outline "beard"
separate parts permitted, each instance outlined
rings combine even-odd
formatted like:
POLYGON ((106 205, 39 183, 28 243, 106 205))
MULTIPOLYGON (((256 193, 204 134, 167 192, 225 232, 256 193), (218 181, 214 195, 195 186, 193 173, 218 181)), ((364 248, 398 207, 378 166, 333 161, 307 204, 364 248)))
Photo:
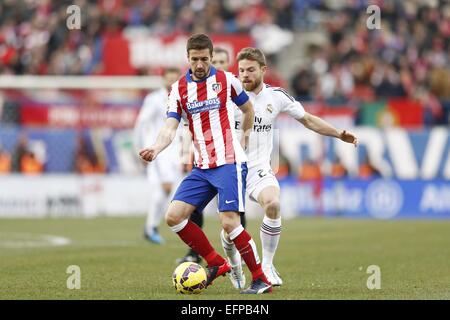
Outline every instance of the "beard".
POLYGON ((195 69, 194 74, 197 79, 202 79, 207 75, 207 71, 205 69, 201 69, 200 70, 196 70, 195 69))
POLYGON ((250 82, 243 82, 243 86, 246 91, 250 91, 250 92, 255 90, 262 82, 262 78, 260 78, 253 81, 247 80, 250 82))

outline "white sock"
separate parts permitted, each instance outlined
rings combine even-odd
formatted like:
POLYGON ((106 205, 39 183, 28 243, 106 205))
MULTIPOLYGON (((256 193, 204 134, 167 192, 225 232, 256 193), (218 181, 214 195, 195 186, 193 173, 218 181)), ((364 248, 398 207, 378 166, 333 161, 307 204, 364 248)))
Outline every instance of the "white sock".
POLYGON ((273 260, 278 244, 280 238, 281 228, 281 217, 277 219, 271 219, 266 216, 265 215, 260 228, 260 235, 262 247, 262 265, 269 265, 273 264, 273 260))
POLYGON ((225 234, 225 232, 222 228, 220 235, 221 242, 226 256, 229 258, 231 266, 233 267, 237 266, 241 264, 241 256, 233 242, 227 240, 225 234))
POLYGON ((160 226, 163 217, 168 207, 170 200, 170 195, 168 195, 164 192, 162 192, 159 202, 158 202, 156 207, 156 211, 154 214, 154 224, 156 227, 160 226))
POLYGON ((152 234, 154 230, 155 227, 158 227, 161 219, 161 218, 157 216, 160 216, 159 209, 160 211, 160 204, 162 196, 162 193, 158 190, 152 189, 155 191, 150 198, 148 209, 146 222, 145 227, 148 234, 152 234))

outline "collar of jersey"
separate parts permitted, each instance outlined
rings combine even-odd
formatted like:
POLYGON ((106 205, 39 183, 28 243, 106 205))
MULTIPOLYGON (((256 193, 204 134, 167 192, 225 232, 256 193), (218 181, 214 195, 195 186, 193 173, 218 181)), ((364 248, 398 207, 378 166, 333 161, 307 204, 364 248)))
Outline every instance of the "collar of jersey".
POLYGON ((206 81, 207 78, 216 74, 216 69, 212 66, 211 65, 209 75, 204 78, 200 80, 196 80, 192 79, 191 75, 191 71, 190 67, 186 73, 186 76, 187 82, 195 82, 199 83, 205 81, 206 81))

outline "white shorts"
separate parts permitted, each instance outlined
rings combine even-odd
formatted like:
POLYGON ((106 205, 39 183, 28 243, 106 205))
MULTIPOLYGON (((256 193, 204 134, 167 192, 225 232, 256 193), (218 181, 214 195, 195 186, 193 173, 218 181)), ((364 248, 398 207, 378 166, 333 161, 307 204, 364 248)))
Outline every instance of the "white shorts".
POLYGON ((246 191, 250 199, 258 203, 258 198, 261 191, 267 187, 272 186, 280 189, 279 184, 270 166, 271 165, 260 165, 249 168, 248 171, 246 189, 246 191))
POLYGON ((170 159, 167 157, 160 157, 158 156, 155 160, 147 165, 147 177, 149 182, 153 184, 170 183, 176 184, 181 180, 182 176, 181 163, 180 165, 179 159, 170 159))

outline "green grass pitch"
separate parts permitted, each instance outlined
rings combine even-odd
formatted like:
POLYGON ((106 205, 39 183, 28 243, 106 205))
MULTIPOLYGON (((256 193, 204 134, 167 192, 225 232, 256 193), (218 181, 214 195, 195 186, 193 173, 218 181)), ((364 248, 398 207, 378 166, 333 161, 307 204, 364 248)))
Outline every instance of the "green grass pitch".
MULTIPOLYGON (((284 285, 274 290, 273 294, 249 297, 241 295, 233 288, 227 277, 217 279, 213 285, 199 295, 181 295, 176 293, 171 283, 171 275, 176 266, 174 260, 186 253, 187 246, 163 224, 161 231, 167 242, 164 246, 153 245, 142 238, 144 217, 124 218, 67 219, 6 219, 0 220, 0 299, 221 299, 225 300, 252 299, 450 299, 450 221, 423 221, 401 220, 388 221, 310 218, 301 218, 283 221, 283 230, 275 263, 284 281, 284 285), (70 265, 78 265, 81 271, 81 289, 67 289, 67 280, 71 275, 65 272, 70 265), (380 266, 381 275, 381 289, 368 290, 367 282, 371 274, 367 273, 367 268, 372 265, 380 266), (72 243, 62 246, 48 246, 41 235, 54 235, 68 238, 72 243)), ((219 253, 223 253, 219 243, 219 221, 209 217, 205 222, 206 233, 219 253)), ((256 243, 260 254, 259 220, 250 220, 248 228, 256 243)), ((251 276, 246 270, 247 280, 251 276)))

